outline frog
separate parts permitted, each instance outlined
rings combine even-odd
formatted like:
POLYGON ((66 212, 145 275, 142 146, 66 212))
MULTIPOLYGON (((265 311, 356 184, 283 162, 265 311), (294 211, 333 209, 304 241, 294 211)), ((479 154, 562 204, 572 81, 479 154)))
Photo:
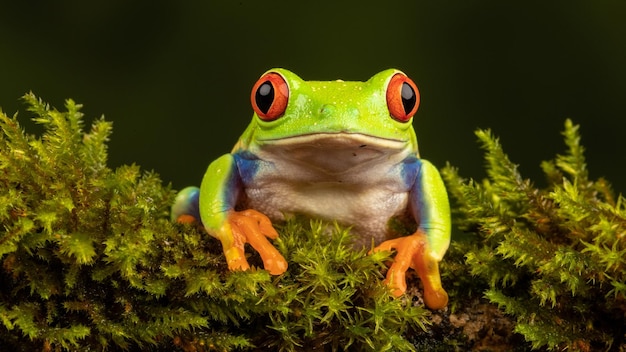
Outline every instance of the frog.
POLYGON ((199 187, 187 187, 178 193, 171 210, 172 220, 179 222, 200 222, 207 232, 221 242, 228 268, 232 271, 250 269, 245 250, 246 242, 260 255, 264 269, 273 275, 283 274, 289 267, 284 257, 270 242, 279 236, 274 225, 295 214, 334 221, 349 226, 354 235, 356 247, 370 246, 370 253, 384 251, 395 252, 384 281, 389 286, 393 296, 401 297, 407 289, 407 271, 411 268, 415 270, 423 284, 423 301, 429 309, 442 309, 447 305, 448 296, 441 283, 439 264, 448 249, 451 231, 449 202, 445 186, 437 168, 419 155, 416 134, 412 123, 420 102, 420 94, 414 81, 399 69, 388 69, 374 75, 366 81, 306 81, 287 69, 275 68, 263 73, 253 86, 250 97, 253 114, 251 121, 231 151, 210 162, 199 187), (403 234, 393 230, 391 224, 399 222, 410 230, 403 234))

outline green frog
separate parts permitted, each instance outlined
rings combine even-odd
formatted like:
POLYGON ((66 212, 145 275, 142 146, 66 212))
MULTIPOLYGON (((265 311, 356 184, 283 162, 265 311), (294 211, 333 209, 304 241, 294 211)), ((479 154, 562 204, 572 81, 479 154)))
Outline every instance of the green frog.
POLYGON ((393 69, 382 71, 365 82, 338 81, 305 81, 290 71, 277 68, 264 73, 252 88, 251 102, 254 112, 252 120, 230 153, 221 156, 209 165, 200 187, 188 187, 180 192, 172 209, 172 219, 183 222, 200 221, 208 233, 221 241, 229 270, 245 270, 249 268, 243 245, 248 242, 261 256, 265 269, 276 276, 285 272, 288 263, 269 241, 278 237, 271 221, 280 221, 291 214, 304 214, 349 225, 357 236, 357 245, 378 244, 372 251, 395 250, 396 254, 385 279, 397 297, 406 291, 405 273, 410 267, 415 269, 423 283, 425 304, 433 310, 447 306, 448 296, 441 284, 438 264, 447 250, 450 240, 450 211, 446 190, 438 171, 432 164, 419 156, 417 138, 411 122, 420 102, 419 92, 414 82, 401 71, 393 69), (412 230, 409 234, 399 235, 390 229, 393 221, 407 223, 412 230))

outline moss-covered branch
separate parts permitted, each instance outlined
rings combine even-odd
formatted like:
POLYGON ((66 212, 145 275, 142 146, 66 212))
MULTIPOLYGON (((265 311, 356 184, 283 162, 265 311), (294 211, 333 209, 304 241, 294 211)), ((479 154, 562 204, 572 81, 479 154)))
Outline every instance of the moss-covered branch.
MULTIPOLYGON (((102 118, 96 119, 85 133, 79 105, 67 100, 65 111, 57 111, 30 94, 24 98, 35 121, 45 126, 43 136, 26 134, 15 119, 0 113, 0 303, 0 346, 17 351, 153 350, 157 351, 260 350, 433 350, 468 349, 472 346, 469 326, 461 327, 460 321, 471 321, 473 304, 484 297, 493 304, 480 304, 486 322, 481 331, 493 331, 493 316, 502 321, 496 305, 515 320, 514 329, 537 349, 592 351, 605 349, 618 351, 626 349, 626 212, 623 196, 615 197, 606 180, 590 180, 577 126, 567 120, 564 133, 567 152, 541 164, 549 185, 540 189, 521 175, 490 131, 476 132, 486 153, 487 180, 477 181, 463 179, 455 168, 448 166, 442 171, 455 204, 455 220, 467 235, 454 241, 442 265, 444 281, 451 294, 450 311, 432 314, 406 299, 393 299, 380 281, 388 258, 384 253, 369 255, 351 250, 349 231, 322 222, 297 219, 281 225, 275 245, 290 263, 288 273, 275 277, 260 269, 232 273, 226 270, 220 244, 199 228, 170 222, 168 213, 175 193, 154 174, 133 165, 112 169, 107 166, 107 143, 113 126, 102 118), (435 318, 431 329, 427 327, 429 316, 435 318), (466 318, 453 315, 462 311, 466 318)), ((261 259, 251 256, 250 263, 259 265, 261 259)))
POLYGON ((461 178, 455 168, 448 166, 442 171, 450 192, 456 202, 457 224, 469 233, 467 241, 458 242, 452 250, 465 255, 465 262, 473 276, 479 278, 486 289, 485 296, 517 320, 516 331, 524 335, 534 348, 561 349, 584 351, 609 349, 617 351, 626 347, 626 209, 621 195, 616 199, 606 181, 589 179, 578 127, 567 119, 563 133, 567 149, 566 153, 541 164, 549 185, 539 190, 529 179, 524 179, 503 151, 499 141, 488 131, 478 131, 477 135, 485 151, 488 179, 478 182, 461 178))
POLYGON ((392 298, 381 280, 386 254, 369 255, 351 250, 348 231, 315 221, 296 220, 282 226, 280 239, 275 242, 289 262, 290 270, 280 277, 271 277, 264 269, 230 273, 226 270, 219 243, 195 227, 170 223, 168 212, 175 193, 160 181, 156 173, 142 172, 136 164, 112 169, 107 166, 107 141, 111 132, 111 123, 99 118, 95 121, 88 132, 84 132, 80 106, 68 99, 65 111, 56 111, 30 94, 24 98, 36 122, 44 126, 45 132, 39 137, 24 133, 16 119, 0 114, 0 230, 0 346, 13 351, 110 350, 148 348, 152 350, 229 350, 268 347, 277 350, 303 350, 321 346, 362 350, 414 350, 402 334, 409 329, 423 329, 428 312, 419 307, 392 298))

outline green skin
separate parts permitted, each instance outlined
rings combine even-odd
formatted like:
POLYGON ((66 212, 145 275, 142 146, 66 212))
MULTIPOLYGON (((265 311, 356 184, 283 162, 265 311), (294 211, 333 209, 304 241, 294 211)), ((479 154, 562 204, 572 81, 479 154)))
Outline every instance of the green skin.
POLYGON ((447 305, 447 295, 441 286, 438 265, 447 250, 450 239, 450 218, 447 194, 437 169, 427 161, 419 158, 416 135, 412 126, 412 117, 405 122, 391 117, 387 91, 393 76, 402 73, 393 69, 380 72, 365 82, 323 81, 304 81, 292 72, 282 69, 273 69, 286 83, 287 105, 280 117, 270 121, 259 116, 258 110, 232 151, 215 160, 207 169, 200 188, 189 188, 181 191, 173 208, 173 218, 181 220, 186 214, 195 214, 189 207, 199 207, 199 216, 208 233, 221 240, 230 270, 244 270, 249 267, 244 255, 244 244, 248 243, 261 254, 266 269, 273 274, 282 274, 288 264, 266 238, 277 238, 270 221, 279 221, 292 214, 302 214, 336 221, 351 226, 358 237, 357 245, 380 244, 372 251, 396 249, 397 253, 386 279, 396 297, 406 290, 405 273, 410 267, 416 269, 424 284, 426 305, 435 310, 447 305), (398 237, 389 228, 390 219, 400 219, 416 230, 408 236, 398 237))

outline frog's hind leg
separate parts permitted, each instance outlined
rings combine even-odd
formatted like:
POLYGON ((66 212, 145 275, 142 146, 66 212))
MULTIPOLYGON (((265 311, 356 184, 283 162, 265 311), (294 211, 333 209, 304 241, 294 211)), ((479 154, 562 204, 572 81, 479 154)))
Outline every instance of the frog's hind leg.
POLYGON ((172 206, 171 211, 171 219, 176 222, 183 223, 201 223, 199 207, 199 199, 200 189, 197 187, 186 187, 178 193, 172 206))

